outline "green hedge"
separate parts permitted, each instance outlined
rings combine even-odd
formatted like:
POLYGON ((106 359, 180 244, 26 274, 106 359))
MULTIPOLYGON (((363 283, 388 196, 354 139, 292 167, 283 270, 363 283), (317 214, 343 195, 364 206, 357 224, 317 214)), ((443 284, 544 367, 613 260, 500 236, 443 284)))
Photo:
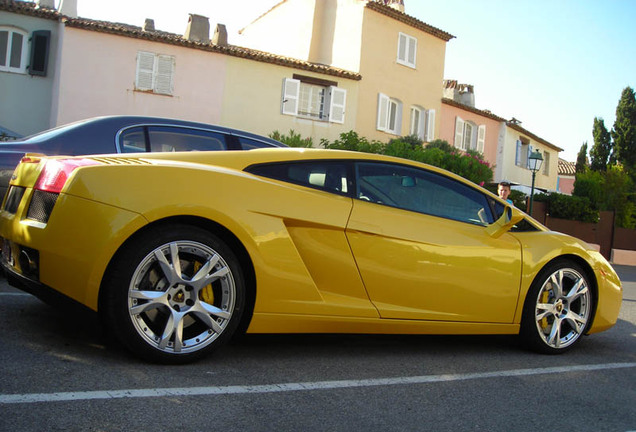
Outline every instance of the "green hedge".
POLYGON ((551 193, 549 194, 536 194, 533 198, 535 202, 545 202, 547 206, 547 212, 551 217, 570 220, 595 223, 599 222, 599 211, 592 206, 590 200, 585 197, 571 196, 558 193, 551 193))
POLYGON ((489 163, 483 160, 483 156, 475 152, 462 153, 458 151, 442 140, 437 140, 424 147, 421 140, 413 136, 408 136, 390 140, 388 143, 384 144, 378 141, 370 141, 355 132, 351 131, 341 134, 339 139, 332 142, 323 139, 321 143, 325 148, 365 152, 393 156, 425 163, 448 170, 482 186, 486 183, 492 181, 493 171, 489 163))

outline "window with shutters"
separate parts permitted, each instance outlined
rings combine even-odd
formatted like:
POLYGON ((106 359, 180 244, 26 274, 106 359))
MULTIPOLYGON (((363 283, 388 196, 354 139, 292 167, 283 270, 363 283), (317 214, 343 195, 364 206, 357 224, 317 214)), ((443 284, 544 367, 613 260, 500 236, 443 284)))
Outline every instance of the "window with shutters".
POLYGON ((392 98, 379 92, 378 98, 377 129, 389 133, 396 135, 401 135, 402 111, 402 104, 398 99, 392 98))
POLYGON ((139 51, 137 57, 137 64, 135 90, 167 95, 173 95, 174 75, 176 61, 174 56, 157 54, 148 52, 139 51))
POLYGON ((516 150, 515 163, 516 165, 524 168, 528 168, 529 159, 529 155, 530 155, 532 151, 532 147, 529 142, 521 139, 516 140, 516 150))
POLYGON ((20 73, 26 73, 27 67, 27 47, 28 37, 27 33, 14 27, 0 26, 0 71, 20 73))
POLYGON ((486 125, 478 125, 471 121, 465 121, 457 115, 456 120, 454 142, 455 147, 465 151, 472 150, 482 153, 484 152, 486 133, 486 125))
POLYGON ((282 114, 322 121, 327 121, 335 123, 344 123, 346 102, 346 90, 338 87, 336 82, 328 81, 316 78, 302 76, 295 74, 293 78, 285 78, 283 81, 283 91, 281 109, 282 114))
POLYGON ((410 135, 416 136, 420 139, 427 142, 434 140, 435 116, 435 110, 426 110, 425 108, 416 105, 411 107, 411 118, 410 135))
POLYGON ((551 175, 550 174, 550 153, 544 150, 543 155, 543 174, 547 176, 551 175))
POLYGON ((398 46, 397 63, 413 68, 415 68, 416 66, 417 39, 413 37, 406 34, 400 32, 398 36, 398 46))

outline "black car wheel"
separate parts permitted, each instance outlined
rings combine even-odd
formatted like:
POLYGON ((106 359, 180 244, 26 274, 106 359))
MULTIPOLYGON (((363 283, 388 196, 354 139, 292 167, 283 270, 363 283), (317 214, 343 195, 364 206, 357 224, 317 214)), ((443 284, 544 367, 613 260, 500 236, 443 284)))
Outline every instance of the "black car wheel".
POLYGON ((559 260, 550 264, 539 273, 529 291, 525 302, 521 326, 521 335, 529 347, 539 352, 553 354, 564 352, 574 346, 586 332, 591 323, 594 298, 589 278, 584 270, 577 264, 564 260, 559 260))
POLYGON ((218 237, 200 228, 182 225, 171 225, 158 227, 145 232, 126 244, 124 248, 116 257, 105 281, 105 313, 108 325, 125 346, 147 360, 164 363, 185 363, 202 357, 224 343, 234 332, 239 323, 245 301, 245 288, 240 264, 231 249, 218 237))

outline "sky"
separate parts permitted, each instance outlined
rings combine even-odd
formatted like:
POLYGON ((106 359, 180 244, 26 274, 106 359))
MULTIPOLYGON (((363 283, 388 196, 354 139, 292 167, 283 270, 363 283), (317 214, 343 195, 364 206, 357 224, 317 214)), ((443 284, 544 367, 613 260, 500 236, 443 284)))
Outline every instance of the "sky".
MULTIPOLYGON (((593 144, 592 130, 594 117, 603 118, 608 131, 613 127, 616 107, 624 87, 636 88, 636 0, 405 0, 406 13, 428 24, 441 29, 455 36, 447 45, 444 78, 475 86, 475 108, 489 110, 500 117, 520 119, 522 127, 564 150, 559 157, 575 162, 578 151, 585 141, 590 149, 593 144)), ((238 31, 277 4, 279 0, 78 0, 78 16, 142 26, 145 18, 154 18, 155 29, 184 34, 190 12, 209 17, 212 30, 217 22, 227 25, 229 44, 240 44, 238 31)))

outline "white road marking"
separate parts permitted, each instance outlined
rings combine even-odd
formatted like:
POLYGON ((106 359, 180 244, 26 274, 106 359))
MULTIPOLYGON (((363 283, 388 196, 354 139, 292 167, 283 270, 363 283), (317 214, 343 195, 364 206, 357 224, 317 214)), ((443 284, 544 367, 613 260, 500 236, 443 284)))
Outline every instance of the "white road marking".
POLYGON ((513 370, 459 374, 452 374, 355 380, 271 384, 269 385, 206 387, 167 388, 72 392, 20 394, 0 394, 0 404, 19 404, 112 399, 135 398, 189 396, 205 396, 276 393, 298 391, 327 390, 381 386, 422 384, 496 378, 501 378, 550 374, 556 374, 630 368, 636 367, 636 362, 631 363, 614 363, 513 370))

